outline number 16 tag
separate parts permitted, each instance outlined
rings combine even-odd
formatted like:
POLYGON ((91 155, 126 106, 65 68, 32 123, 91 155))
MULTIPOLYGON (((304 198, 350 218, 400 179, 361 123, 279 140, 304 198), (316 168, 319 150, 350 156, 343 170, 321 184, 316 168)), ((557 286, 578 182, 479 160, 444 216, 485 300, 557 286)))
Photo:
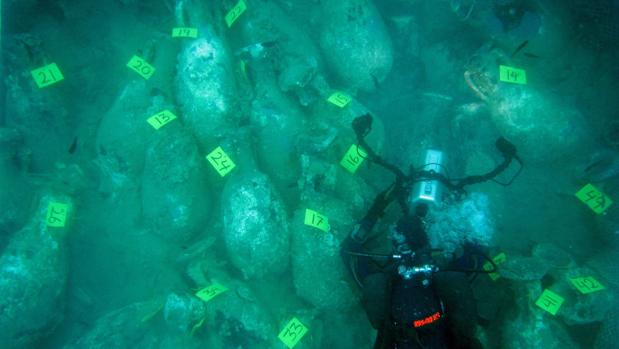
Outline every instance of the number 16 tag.
POLYGON ((305 213, 304 224, 309 226, 314 227, 325 232, 329 232, 330 227, 328 223, 328 218, 325 216, 317 212, 310 209, 306 209, 305 213))
POLYGON ((340 162, 340 165, 350 172, 350 173, 354 174, 359 167, 363 161, 367 156, 366 152, 355 144, 352 144, 340 162))
POLYGON ((294 316, 288 323, 280 333, 279 332, 278 338, 289 348, 293 348, 309 330, 294 316))

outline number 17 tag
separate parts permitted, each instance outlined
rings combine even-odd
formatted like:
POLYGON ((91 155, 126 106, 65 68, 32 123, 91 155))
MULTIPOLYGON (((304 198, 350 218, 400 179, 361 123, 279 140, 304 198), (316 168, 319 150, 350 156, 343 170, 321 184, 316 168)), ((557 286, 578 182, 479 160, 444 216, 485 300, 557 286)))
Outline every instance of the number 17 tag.
POLYGON ((305 213, 304 224, 309 226, 314 227, 325 232, 329 232, 330 228, 327 217, 317 212, 310 209, 306 209, 305 213))
POLYGON ((289 348, 293 348, 309 330, 294 316, 288 323, 280 333, 279 332, 278 338, 289 348))

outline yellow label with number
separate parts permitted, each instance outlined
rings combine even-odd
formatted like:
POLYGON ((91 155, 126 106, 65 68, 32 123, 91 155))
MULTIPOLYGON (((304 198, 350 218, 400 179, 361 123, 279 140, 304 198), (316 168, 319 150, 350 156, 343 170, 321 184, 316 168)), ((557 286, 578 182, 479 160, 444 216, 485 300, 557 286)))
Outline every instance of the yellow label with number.
POLYGON ((221 147, 218 147, 206 156, 207 159, 218 173, 223 177, 233 170, 236 166, 234 163, 224 151, 221 147))
POLYGON ((350 96, 342 92, 337 91, 339 92, 335 92, 328 97, 327 101, 341 108, 343 108, 347 105, 349 104, 352 99, 350 96))
POLYGON ((308 328, 303 325, 295 316, 288 323, 280 333, 279 332, 278 338, 289 348, 293 348, 302 338, 308 331, 308 328))
POLYGON ((68 211, 68 205, 66 204, 55 202, 50 202, 48 206, 46 217, 46 225, 50 227, 65 227, 68 211))
POLYGON ((31 73, 38 87, 41 88, 54 84, 64 79, 63 75, 55 63, 51 63, 51 64, 32 70, 31 73))
POLYGON ((161 112, 148 118, 147 121, 151 126, 157 130, 177 118, 173 113, 168 110, 165 110, 161 112))
POLYGON ((213 284, 200 290, 196 293, 196 296, 206 302, 207 302, 224 292, 228 290, 226 287, 220 284, 216 283, 213 284))
POLYGON ((586 277, 569 278, 570 282, 583 294, 594 293, 592 292, 600 291, 606 288, 594 278, 590 276, 586 277))
POLYGON ((548 312, 553 315, 557 313, 561 306, 564 301, 564 298, 553 292, 547 289, 546 288, 538 299, 535 304, 542 309, 548 312))
MULTIPOLYGON (((505 253, 501 253, 491 259, 495 264, 497 266, 505 262, 506 261, 506 257, 505 253)), ((490 262, 486 262, 483 266, 483 270, 489 271, 493 269, 493 267, 491 263, 490 262)), ((496 281, 500 276, 498 273, 494 272, 488 274, 489 277, 494 281, 496 281)))
POLYGON ((350 173, 354 174, 359 167, 363 161, 367 157, 367 153, 363 149, 359 147, 355 144, 352 144, 340 162, 340 165, 350 172, 350 173))
POLYGON ((523 85, 527 83, 526 72, 525 70, 507 66, 500 65, 499 69, 499 73, 500 81, 505 82, 519 84, 523 84, 523 85))
POLYGON ((247 10, 247 7, 244 1, 245 0, 239 0, 239 2, 227 13, 225 17, 225 21, 228 27, 231 27, 236 20, 247 10))
POLYGON ((600 214, 604 212, 613 202, 611 199, 591 184, 587 184, 576 193, 576 197, 589 206, 595 213, 600 214))
POLYGON ((329 232, 330 228, 327 217, 317 212, 310 209, 306 209, 305 211, 304 224, 321 230, 325 232, 329 232))
POLYGON ((172 29, 172 37, 177 38, 197 38, 198 34, 198 30, 197 28, 187 27, 177 27, 172 29))
POLYGON ((154 74, 155 68, 144 60, 136 55, 134 55, 127 64, 127 66, 134 71, 147 80, 154 74))

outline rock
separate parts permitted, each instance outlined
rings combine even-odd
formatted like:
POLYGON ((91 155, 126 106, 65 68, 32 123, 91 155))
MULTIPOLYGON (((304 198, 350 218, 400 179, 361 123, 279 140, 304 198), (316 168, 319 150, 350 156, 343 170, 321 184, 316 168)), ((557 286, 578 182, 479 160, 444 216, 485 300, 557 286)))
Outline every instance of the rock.
POLYGON ((177 95, 184 123, 194 134, 199 144, 204 147, 210 148, 210 141, 219 136, 223 135, 233 124, 230 118, 233 113, 233 102, 235 94, 234 78, 230 62, 230 58, 223 42, 213 31, 209 26, 199 27, 200 37, 188 43, 178 57, 177 75, 176 79, 177 95))
POLYGON ((567 252, 551 243, 540 243, 533 248, 532 255, 537 258, 541 259, 541 262, 551 268, 564 268, 574 262, 571 257, 567 252))
POLYGON ((354 289, 354 282, 350 279, 348 271, 342 262, 339 245, 352 228, 354 222, 346 205, 342 202, 331 197, 313 193, 311 198, 307 197, 302 200, 303 204, 295 213, 291 227, 295 232, 292 236, 292 268, 294 285, 298 296, 302 298, 320 310, 343 310, 351 308, 358 303, 359 298, 354 289), (330 232, 325 232, 304 224, 305 211, 306 207, 329 217, 330 232))
POLYGON ((101 180, 100 191, 111 194, 114 199, 117 192, 131 188, 135 188, 143 170, 145 151, 153 130, 146 120, 149 116, 147 112, 151 101, 146 82, 137 80, 128 83, 116 100, 113 106, 104 116, 99 126, 96 137, 97 164, 101 172, 101 180))
POLYGON ((448 204, 444 203, 439 207, 431 212, 428 218, 429 224, 427 228, 430 243, 433 248, 443 248, 445 253, 450 253, 467 243, 470 243, 483 246, 487 246, 491 243, 495 230, 494 221, 489 213, 489 201, 486 195, 479 193, 471 193, 468 197, 461 201, 453 204, 448 204))
POLYGON ((142 182, 142 201, 143 213, 146 225, 151 228, 153 233, 171 241, 185 241, 204 229, 209 215, 211 204, 205 174, 207 170, 206 160, 200 153, 193 137, 178 124, 171 123, 157 131, 156 137, 147 149, 142 182))
POLYGON ((197 298, 192 296, 184 295, 179 295, 175 293, 170 293, 167 298, 163 310, 163 316, 168 327, 185 335, 189 334, 193 327, 205 317, 206 311, 205 303, 197 298))
POLYGON ((122 308, 112 311, 98 319, 92 328, 72 343, 66 346, 65 349, 93 349, 116 348, 153 348, 161 340, 160 335, 151 322, 153 318, 159 315, 161 308, 161 303, 154 301, 135 303, 122 308))
POLYGON ((31 202, 32 194, 32 188, 26 182, 20 165, 19 152, 21 148, 23 139, 18 131, 14 129, 4 128, 0 128, 0 171, 3 175, 0 179, 0 207, 3 207, 0 211, 0 248, 4 245, 5 239, 9 238, 8 234, 18 230, 27 220, 28 210, 28 206, 31 202))
POLYGON ((258 167, 269 176, 280 192, 287 192, 289 185, 297 182, 300 174, 299 159, 297 155, 298 149, 298 137, 302 132, 303 114, 296 104, 291 102, 286 96, 280 93, 276 85, 272 82, 260 80, 261 90, 265 91, 252 104, 251 120, 257 140, 256 148, 258 167), (265 86, 270 87, 268 92, 263 90, 265 86))
POLYGON ((60 195, 44 194, 40 200, 37 208, 28 224, 14 235, 0 257, 0 291, 2 295, 0 302, 0 347, 9 349, 16 348, 31 348, 51 333, 63 318, 68 269, 66 238, 70 224, 69 219, 74 217, 73 204, 70 198, 60 195), (59 202, 68 205, 66 227, 49 227, 46 223, 49 202, 59 202))
POLYGON ((617 304, 617 298, 612 288, 607 282, 591 269, 587 268, 571 268, 563 271, 555 277, 558 281, 554 286, 559 294, 564 295, 566 299, 557 315, 568 325, 581 325, 588 324, 604 320, 607 313, 613 311, 617 304), (605 285, 606 289, 587 294, 583 294, 575 288, 569 280, 570 278, 581 277, 592 276, 605 285))
POLYGON ((497 92, 500 97, 491 103, 492 117, 501 134, 515 144, 521 157, 531 163, 542 163, 546 161, 554 161, 574 156, 574 151, 583 146, 585 131, 582 114, 575 108, 566 106, 561 102, 558 96, 545 95, 538 91, 518 86, 512 86, 498 85, 502 87, 497 92))
POLYGON ((215 348, 226 348, 261 349, 274 348, 282 345, 277 336, 278 330, 274 326, 274 321, 268 309, 263 307, 261 303, 254 298, 252 290, 240 282, 229 279, 220 281, 228 290, 209 301, 206 308, 207 314, 204 327, 208 329, 206 335, 215 348))
MULTIPOLYGON (((42 89, 38 88, 30 72, 34 69, 44 66, 43 62, 50 63, 43 40, 33 34, 7 35, 8 40, 2 42, 6 52, 2 66, 7 68, 3 76, 3 82, 6 89, 3 99, 5 103, 0 120, 3 126, 7 126, 18 130, 22 135, 24 144, 29 150, 29 169, 36 173, 45 173, 53 168, 54 162, 66 156, 66 150, 73 137, 70 130, 75 126, 66 105, 70 102, 63 100, 66 93, 66 81, 61 81, 42 89)), ((29 32, 29 28, 23 32, 29 32)), ((63 69, 62 64, 59 69, 63 69)))
POLYGON ((511 280, 522 281, 532 281, 541 280, 543 276, 547 273, 550 267, 540 259, 535 257, 511 256, 502 264, 499 269, 499 273, 501 276, 511 280))
POLYGON ((573 341, 565 328, 553 317, 545 311, 535 305, 535 302, 542 292, 541 282, 537 281, 522 283, 515 285, 514 293, 517 295, 517 315, 508 318, 502 329, 502 340, 501 347, 511 349, 538 348, 575 348, 579 347, 573 341))
POLYGON ((320 34, 320 45, 330 69, 337 75, 342 85, 351 90, 373 91, 377 84, 383 81, 391 69, 393 62, 393 55, 391 41, 381 17, 372 2, 368 0, 329 0, 321 2, 323 23, 320 34))
POLYGON ((239 172, 233 173, 226 184, 221 197, 221 203, 224 226, 224 240, 227 252, 232 264, 242 272, 246 278, 259 278, 269 275, 276 275, 286 270, 289 262, 289 230, 286 210, 278 194, 267 176, 255 170, 247 170, 239 172))

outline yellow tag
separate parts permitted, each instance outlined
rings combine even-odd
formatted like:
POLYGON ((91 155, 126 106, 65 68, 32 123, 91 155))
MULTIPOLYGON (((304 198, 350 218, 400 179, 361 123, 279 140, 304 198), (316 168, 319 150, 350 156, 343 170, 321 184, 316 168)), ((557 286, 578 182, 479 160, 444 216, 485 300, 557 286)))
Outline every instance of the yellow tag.
POLYGON ((523 84, 523 85, 527 83, 526 72, 525 70, 507 66, 500 65, 500 72, 499 70, 500 77, 500 81, 505 82, 519 84, 523 84))
POLYGON ((155 72, 155 68, 144 60, 138 56, 134 55, 127 64, 127 68, 128 67, 138 73, 139 75, 148 80, 155 72))
POLYGON ((594 293, 592 292, 600 291, 606 288, 594 278, 590 276, 589 277, 585 277, 571 278, 569 279, 572 284, 583 294, 594 293))
POLYGON ((322 215, 317 212, 310 209, 306 209, 305 213, 304 222, 305 225, 311 226, 326 232, 330 231, 330 227, 328 223, 328 219, 326 216, 322 215))
POLYGON ((293 348, 301 339, 308 331, 308 328, 303 325, 296 317, 293 317, 279 334, 278 337, 288 348, 293 348))
MULTIPOLYGON (((497 266, 505 262, 506 261, 506 257, 505 253, 500 253, 491 260, 495 263, 496 267, 497 266)), ((492 264, 490 262, 486 262, 483 266, 483 269, 487 271, 492 270, 493 268, 492 264)), ((488 276, 494 281, 496 281, 500 276, 498 273, 494 272, 493 273, 489 273, 488 276)))
POLYGON ((63 75, 55 63, 51 63, 51 64, 32 70, 31 73, 38 87, 41 88, 51 85, 60 81, 64 79, 63 75))
POLYGON ((335 92, 328 97, 327 101, 341 108, 342 108, 349 104, 352 99, 350 96, 342 92, 335 92))
POLYGON ((564 298, 553 292, 547 289, 546 288, 538 299, 535 304, 542 309, 550 313, 550 314, 555 315, 561 306, 564 301, 564 298))
POLYGON ((354 174, 359 167, 363 161, 367 157, 367 153, 361 148, 354 144, 350 146, 350 147, 340 162, 341 167, 342 166, 351 173, 354 174))
POLYGON ((243 0, 239 0, 239 2, 227 13, 225 17, 225 21, 228 27, 231 27, 236 20, 246 11, 247 7, 244 1, 243 0))
POLYGON ((198 36, 198 32, 197 28, 185 27, 178 27, 172 29, 172 37, 177 38, 195 38, 198 36))
POLYGON ((147 121, 151 126, 157 130, 177 118, 173 113, 168 110, 165 110, 147 119, 147 121))
POLYGON ((587 184, 575 194, 577 198, 590 207, 595 213, 600 214, 602 213, 613 203, 611 199, 596 188, 591 184, 587 184))
POLYGON ((223 150, 221 147, 217 147, 217 148, 207 155, 206 158, 220 175, 222 177, 223 177, 235 168, 235 164, 223 150))
POLYGON ((222 293, 228 290, 226 287, 220 284, 216 283, 213 284, 200 290, 196 293, 196 296, 206 302, 210 301, 212 299, 222 293))
POLYGON ((46 225, 50 227, 63 227, 65 226, 68 210, 68 205, 66 204, 55 202, 49 202, 46 218, 46 225))

